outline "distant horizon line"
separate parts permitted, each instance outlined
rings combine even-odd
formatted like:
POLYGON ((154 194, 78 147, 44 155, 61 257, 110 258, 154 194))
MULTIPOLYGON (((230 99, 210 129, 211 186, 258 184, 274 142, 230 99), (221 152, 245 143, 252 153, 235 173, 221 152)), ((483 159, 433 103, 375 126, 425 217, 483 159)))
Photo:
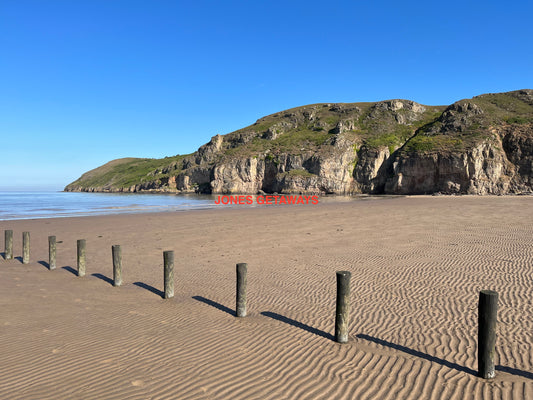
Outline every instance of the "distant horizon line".
POLYGON ((63 192, 65 188, 58 189, 54 187, 40 187, 36 188, 26 187, 16 187, 8 186, 4 187, 0 186, 0 192, 63 192))

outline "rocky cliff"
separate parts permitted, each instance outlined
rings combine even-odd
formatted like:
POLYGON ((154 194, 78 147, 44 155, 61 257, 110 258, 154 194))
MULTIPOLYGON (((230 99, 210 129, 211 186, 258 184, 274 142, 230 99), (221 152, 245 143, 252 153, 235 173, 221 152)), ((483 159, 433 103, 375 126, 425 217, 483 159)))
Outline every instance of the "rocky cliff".
POLYGON ((317 104, 292 109, 264 117, 249 127, 224 135, 217 135, 194 153, 159 159, 120 159, 88 172, 66 187, 66 191, 156 192, 201 193, 255 193, 262 191, 269 193, 356 194, 416 194, 435 193, 488 194, 531 193, 533 184, 533 90, 528 89, 504 93, 487 94, 459 101, 449 106, 426 106, 407 100, 392 100, 373 103, 331 104, 317 104))

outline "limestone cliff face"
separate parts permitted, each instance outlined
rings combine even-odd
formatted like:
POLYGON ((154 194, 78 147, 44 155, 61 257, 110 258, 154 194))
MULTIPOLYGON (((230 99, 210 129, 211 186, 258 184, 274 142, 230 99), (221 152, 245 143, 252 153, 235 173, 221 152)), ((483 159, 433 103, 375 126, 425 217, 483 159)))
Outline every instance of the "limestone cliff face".
POLYGON ((311 153, 296 155, 285 154, 274 157, 253 157, 233 159, 223 163, 219 163, 210 168, 188 171, 179 175, 176 180, 176 190, 184 192, 235 193, 256 193, 260 191, 271 193, 310 193, 317 194, 324 193, 347 194, 354 193, 353 167, 354 157, 354 151, 350 148, 349 150, 336 152, 335 156, 322 157, 311 153))
POLYGON ((451 194, 488 194, 531 193, 533 188, 533 90, 522 90, 514 92, 486 95, 460 101, 447 107, 425 106, 406 100, 392 100, 375 103, 341 104, 319 104, 290 110, 262 118, 249 127, 226 135, 217 135, 191 155, 174 157, 168 161, 128 159, 115 161, 85 174, 65 189, 76 191, 118 191, 141 192, 146 191, 188 193, 257 193, 261 191, 269 193, 356 194, 428 194, 437 192, 451 194), (161 165, 142 175, 124 177, 123 172, 135 170, 131 165, 139 165, 138 170, 156 163, 161 165))
POLYGON ((233 160, 227 163, 219 164, 213 168, 212 180, 210 182, 211 192, 218 193, 255 193, 262 188, 262 183, 264 179, 265 171, 265 162, 256 158, 246 158, 233 160))
POLYGON ((372 149, 365 147, 363 147, 358 153, 359 160, 355 168, 355 175, 354 177, 358 185, 359 192, 364 193, 375 194, 384 193, 386 180, 388 175, 387 172, 390 166, 391 160, 390 150, 388 148, 372 149))
MULTIPOLYGON (((386 181, 385 193, 406 194, 421 194, 439 192, 445 193, 482 194, 505 194, 510 192, 510 183, 515 172, 512 164, 507 160, 503 151, 491 144, 483 143, 463 153, 412 155, 397 156, 392 164, 392 170, 391 177, 386 181)), ((525 191, 529 191, 529 188, 524 187, 525 191)))
POLYGON ((502 148, 507 159, 513 168, 510 183, 509 190, 516 193, 533 188, 533 126, 524 127, 507 127, 500 132, 502 139, 502 148))

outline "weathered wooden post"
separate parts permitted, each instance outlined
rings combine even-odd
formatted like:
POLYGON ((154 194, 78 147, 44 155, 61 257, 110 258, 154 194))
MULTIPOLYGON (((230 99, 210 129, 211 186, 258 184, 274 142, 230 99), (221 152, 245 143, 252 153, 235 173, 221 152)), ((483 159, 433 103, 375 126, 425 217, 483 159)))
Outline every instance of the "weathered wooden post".
POLYGON ((5 259, 8 260, 13 259, 13 230, 5 230, 5 259))
POLYGON ((22 263, 24 264, 28 264, 30 260, 30 232, 23 232, 23 250, 22 263))
POLYGON ((49 249, 49 270, 54 270, 56 267, 56 236, 50 236, 48 237, 49 249))
POLYGON ((78 276, 81 277, 85 276, 86 272, 86 240, 84 239, 80 239, 78 240, 77 241, 77 260, 78 276))
POLYGON ((237 263, 236 266, 236 272, 237 276, 236 285, 236 317, 245 317, 247 312, 247 296, 246 292, 247 284, 247 263, 237 263))
POLYGON ((336 271, 337 281, 337 293, 336 308, 335 331, 335 342, 344 343, 348 342, 348 329, 350 305, 350 283, 351 273, 348 271, 336 271))
POLYGON ((495 378, 495 367, 494 362, 496 334, 497 315, 498 297, 498 293, 491 290, 482 290, 479 295, 478 314, 478 375, 485 379, 495 378))
POLYGON ((174 251, 164 251, 164 299, 172 298, 174 295, 174 271, 173 273, 174 265, 174 251))
POLYGON ((122 267, 121 246, 119 245, 114 245, 112 246, 113 268, 113 276, 114 286, 116 287, 121 286, 122 282, 122 267))

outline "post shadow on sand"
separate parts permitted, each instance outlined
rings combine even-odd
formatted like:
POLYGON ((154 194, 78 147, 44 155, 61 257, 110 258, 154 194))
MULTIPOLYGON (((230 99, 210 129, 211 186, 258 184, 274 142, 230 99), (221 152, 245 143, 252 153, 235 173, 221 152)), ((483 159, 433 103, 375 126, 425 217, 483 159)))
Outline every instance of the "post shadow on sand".
POLYGON ((49 263, 45 261, 41 260, 42 261, 38 261, 38 264, 43 265, 45 268, 50 269, 49 267, 49 263))
POLYGON ((392 348, 417 357, 457 370, 471 375, 478 376, 478 372, 467 367, 439 358, 430 355, 404 346, 390 342, 371 336, 363 334, 359 334, 355 337, 362 339, 367 340, 386 347, 392 348))
POLYGON ((75 275, 77 276, 78 275, 78 271, 73 268, 69 266, 63 266, 65 267, 60 267, 63 269, 70 272, 75 275))
POLYGON ((311 333, 333 341, 335 339, 333 335, 319 329, 310 326, 303 323, 287 317, 273 312, 266 311, 261 313, 261 315, 277 320, 311 333))
POLYGON ((529 379, 533 379, 533 373, 509 367, 498 365, 496 365, 495 368, 498 371, 504 372, 510 374, 520 376, 529 379))
POLYGON ((218 309, 231 315, 234 316, 236 315, 235 310, 233 310, 219 303, 201 296, 192 296, 192 298, 196 300, 204 303, 218 309))
POLYGON ((13 258, 21 263, 23 263, 23 258, 20 256, 18 256, 16 257, 13 258))
POLYGON ((134 285, 147 290, 163 298, 164 298, 164 292, 152 286, 142 282, 134 282, 133 285, 134 285))
MULTIPOLYGON (((447 361, 407 347, 363 334, 358 334, 356 337, 376 343, 384 346, 389 347, 426 360, 437 363, 446 367, 470 374, 478 377, 478 372, 471 369, 452 362, 447 361)), ((495 365, 495 370, 515 375, 530 379, 533 379, 533 373, 509 367, 499 365, 495 365)))
POLYGON ((5 252, 1 252, 3 253, 0 253, 0 255, 5 261, 6 259, 6 257, 5 252))
POLYGON ((114 281, 110 278, 102 274, 98 273, 94 273, 90 275, 93 276, 106 282, 112 285, 112 286, 114 285, 114 281))

